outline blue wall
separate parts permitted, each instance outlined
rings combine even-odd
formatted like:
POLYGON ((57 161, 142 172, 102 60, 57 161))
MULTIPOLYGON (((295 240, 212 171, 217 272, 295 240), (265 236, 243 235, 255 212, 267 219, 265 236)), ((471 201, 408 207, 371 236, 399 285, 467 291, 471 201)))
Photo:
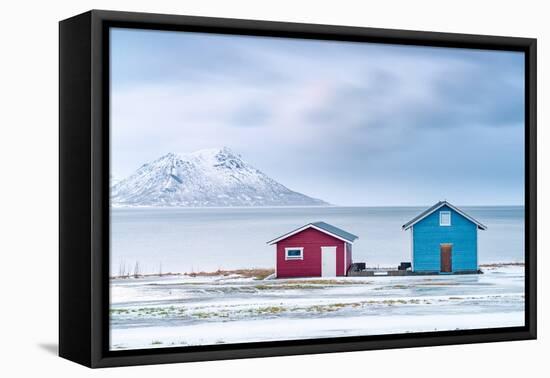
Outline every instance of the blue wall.
POLYGON ((413 226, 413 267, 414 271, 440 271, 440 243, 452 243, 452 268, 453 272, 459 271, 478 270, 477 253, 477 225, 464 217, 447 206, 443 206, 413 226), (439 211, 451 211, 451 226, 439 226, 439 211))

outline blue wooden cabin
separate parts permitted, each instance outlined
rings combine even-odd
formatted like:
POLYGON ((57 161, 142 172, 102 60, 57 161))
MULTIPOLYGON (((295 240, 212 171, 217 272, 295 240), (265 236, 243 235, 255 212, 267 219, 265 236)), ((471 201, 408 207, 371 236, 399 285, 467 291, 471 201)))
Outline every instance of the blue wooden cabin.
POLYGON ((411 255, 412 271, 417 272, 446 273, 456 273, 478 271, 478 230, 486 230, 487 227, 470 216, 446 201, 440 201, 402 226, 403 230, 411 229, 411 255))

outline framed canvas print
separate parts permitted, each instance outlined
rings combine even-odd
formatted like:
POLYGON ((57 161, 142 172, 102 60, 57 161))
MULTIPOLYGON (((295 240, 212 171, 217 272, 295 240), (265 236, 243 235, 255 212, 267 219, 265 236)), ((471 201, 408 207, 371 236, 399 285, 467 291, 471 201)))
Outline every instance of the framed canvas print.
POLYGON ((60 22, 60 356, 91 367, 161 363, 528 339, 536 338, 536 43, 534 39, 102 11, 92 11, 60 22))

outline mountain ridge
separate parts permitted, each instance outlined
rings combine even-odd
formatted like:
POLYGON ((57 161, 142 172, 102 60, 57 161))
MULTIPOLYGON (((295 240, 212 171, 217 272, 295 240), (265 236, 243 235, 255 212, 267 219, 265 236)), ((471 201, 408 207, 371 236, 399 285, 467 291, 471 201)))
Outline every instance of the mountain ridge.
POLYGON ((157 159, 143 165, 127 178, 119 180, 111 186, 111 203, 115 206, 192 207, 254 207, 277 206, 328 206, 329 204, 323 201, 292 190, 272 179, 261 171, 245 161, 228 147, 204 149, 188 153, 168 153, 157 159))

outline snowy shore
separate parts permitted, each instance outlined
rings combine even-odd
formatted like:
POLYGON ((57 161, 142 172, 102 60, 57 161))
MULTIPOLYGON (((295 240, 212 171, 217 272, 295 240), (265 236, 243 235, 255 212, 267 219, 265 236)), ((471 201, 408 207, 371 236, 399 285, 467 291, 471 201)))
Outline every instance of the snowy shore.
POLYGON ((111 280, 111 349, 127 349, 214 344, 363 335, 519 326, 524 324, 524 272, 522 266, 495 266, 484 268, 485 274, 461 276, 351 277, 326 280, 316 279, 298 279, 262 281, 236 275, 224 276, 177 276, 111 280))

